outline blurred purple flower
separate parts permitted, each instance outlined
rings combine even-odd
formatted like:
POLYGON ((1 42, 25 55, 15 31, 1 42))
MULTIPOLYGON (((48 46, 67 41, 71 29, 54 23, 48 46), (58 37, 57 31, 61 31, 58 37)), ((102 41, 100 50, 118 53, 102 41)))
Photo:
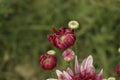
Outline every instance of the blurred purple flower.
POLYGON ((58 48, 62 49, 63 50, 67 49, 68 48, 73 45, 76 39, 76 37, 74 33, 74 30, 65 28, 63 27, 61 27, 58 32, 55 28, 53 28, 53 32, 55 33, 52 34, 47 36, 48 39, 50 43, 58 48))
POLYGON ((118 64, 116 70, 118 75, 120 76, 120 64, 118 64))
MULTIPOLYGON (((58 80, 102 80, 103 78, 103 70, 100 70, 102 71, 98 74, 95 73, 95 70, 93 64, 93 60, 92 56, 87 56, 89 57, 83 60, 81 65, 79 66, 78 60, 77 59, 77 55, 75 58, 75 63, 74 70, 75 68, 75 73, 73 73, 73 71, 69 68, 66 69, 68 70, 61 72, 60 70, 56 70, 57 76, 58 76, 58 80)), ((46 80, 56 80, 52 78, 48 79, 46 80)))

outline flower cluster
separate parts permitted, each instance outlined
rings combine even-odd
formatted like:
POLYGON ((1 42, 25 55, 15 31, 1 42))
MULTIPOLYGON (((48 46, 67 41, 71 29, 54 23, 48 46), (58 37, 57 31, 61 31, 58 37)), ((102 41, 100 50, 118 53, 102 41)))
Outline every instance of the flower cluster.
MULTIPOLYGON (((73 45, 76 39, 76 37, 74 33, 74 30, 72 29, 68 29, 64 27, 61 27, 58 32, 55 28, 53 28, 53 32, 55 33, 52 34, 47 36, 48 39, 51 44, 60 49, 65 50, 62 56, 64 57, 64 60, 69 61, 73 59, 74 57, 74 52, 72 50, 68 49, 69 47, 73 45)), ((41 67, 46 70, 50 70, 54 68, 55 67, 57 63, 57 59, 54 53, 55 53, 53 49, 52 51, 48 51, 47 54, 45 54, 41 55, 39 60, 40 62, 41 67)))
MULTIPOLYGON (((56 28, 51 29, 53 30, 53 34, 49 34, 47 37, 48 41, 53 45, 58 48, 64 50, 62 56, 65 61, 70 61, 74 59, 74 55, 75 56, 74 69, 73 71, 72 69, 68 67, 67 70, 63 71, 61 71, 57 69, 56 72, 56 73, 58 77, 58 79, 50 78, 46 80, 115 80, 114 76, 107 79, 103 79, 103 69, 101 70, 99 74, 97 74, 95 73, 95 69, 93 65, 93 58, 90 54, 87 58, 85 58, 80 65, 78 62, 78 59, 73 50, 72 49, 68 49, 72 46, 73 46, 76 40, 76 35, 75 37, 74 29, 78 28, 79 25, 77 21, 72 21, 70 22, 69 22, 68 26, 70 27, 68 28, 62 27, 58 30, 56 30, 56 28)), ((54 68, 57 64, 57 59, 55 55, 55 51, 53 50, 48 51, 46 54, 41 55, 39 61, 40 61, 40 65, 43 69, 48 70, 50 70, 54 68)), ((120 65, 118 65, 116 71, 119 76, 120 76, 120 65)))

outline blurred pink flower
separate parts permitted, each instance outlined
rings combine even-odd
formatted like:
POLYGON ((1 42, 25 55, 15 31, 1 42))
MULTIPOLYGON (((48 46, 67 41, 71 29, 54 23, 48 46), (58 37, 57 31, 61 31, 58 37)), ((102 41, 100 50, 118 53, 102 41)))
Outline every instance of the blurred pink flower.
POLYGON ((55 55, 48 54, 44 54, 40 56, 40 65, 43 69, 47 70, 51 70, 52 69, 56 66, 57 62, 57 59, 55 55))
POLYGON ((116 70, 118 75, 120 76, 120 64, 118 64, 116 70))
MULTIPOLYGON (((89 57, 83 60, 81 65, 79 66, 78 60, 77 59, 77 55, 75 58, 75 64, 74 68, 75 72, 74 70, 75 73, 73 73, 73 71, 69 68, 66 69, 68 70, 61 72, 60 70, 56 70, 57 76, 58 76, 58 80, 102 80, 103 78, 103 70, 100 70, 102 71, 98 74, 95 74, 95 70, 93 64, 93 60, 92 56, 87 56, 89 57)), ((46 80, 56 80, 52 78, 48 79, 46 80)))
POLYGON ((61 27, 58 32, 55 28, 53 28, 53 32, 55 33, 52 34, 47 36, 48 39, 50 43, 58 48, 62 49, 63 50, 67 49, 68 48, 73 45, 76 39, 75 35, 74 34, 74 30, 65 28, 63 27, 61 27))
POLYGON ((68 49, 64 51, 62 55, 62 57, 63 57, 65 61, 71 61, 74 57, 74 52, 70 49, 68 49))

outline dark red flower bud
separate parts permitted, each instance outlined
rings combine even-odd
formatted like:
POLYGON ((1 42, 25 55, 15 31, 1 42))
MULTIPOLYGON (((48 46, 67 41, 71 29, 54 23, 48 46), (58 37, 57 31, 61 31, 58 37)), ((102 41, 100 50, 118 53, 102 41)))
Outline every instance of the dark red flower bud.
POLYGON ((43 69, 47 70, 51 70, 52 69, 56 66, 57 62, 57 59, 55 55, 48 54, 44 54, 40 56, 40 65, 43 69))
POLYGON ((65 50, 66 49, 73 45, 76 39, 76 37, 74 33, 74 30, 70 29, 67 29, 63 27, 61 27, 58 32, 55 28, 53 28, 53 32, 55 33, 52 34, 47 36, 48 39, 50 43, 57 47, 58 48, 65 50))
POLYGON ((118 75, 120 76, 120 64, 119 64, 116 69, 118 75))

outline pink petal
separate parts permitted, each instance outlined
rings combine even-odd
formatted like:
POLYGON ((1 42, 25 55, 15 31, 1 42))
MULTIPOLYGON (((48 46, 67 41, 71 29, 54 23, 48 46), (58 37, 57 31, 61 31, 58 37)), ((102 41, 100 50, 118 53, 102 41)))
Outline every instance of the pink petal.
POLYGON ((63 73, 59 70, 56 70, 56 73, 59 78, 63 73))
POLYGON ((91 55, 89 56, 88 57, 86 60, 84 67, 84 69, 87 69, 92 66, 93 60, 92 56, 91 55))
POLYGON ((103 78, 103 68, 97 76, 96 80, 102 80, 103 78))
POLYGON ((95 68, 93 67, 89 67, 86 72, 92 75, 95 73, 95 68))
MULTIPOLYGON (((81 74, 82 72, 86 71, 88 73, 94 74, 95 70, 94 69, 93 63, 93 59, 91 55, 89 56, 88 57, 88 58, 83 60, 82 64, 81 65, 81 74)), ((83 74, 84 74, 85 73, 83 73, 83 74)))
POLYGON ((48 79, 45 80, 57 80, 59 79, 50 78, 48 79))
POLYGON ((86 69, 88 73, 94 74, 95 70, 93 64, 93 58, 90 54, 90 56, 88 56, 86 65, 86 69))
POLYGON ((81 72, 85 71, 84 66, 86 62, 86 57, 82 62, 80 68, 80 70, 81 72))
POLYGON ((76 75, 78 73, 80 73, 80 69, 78 61, 77 56, 75 56, 75 71, 76 75))
POLYGON ((72 78, 67 72, 63 71, 64 74, 66 78, 66 80, 71 80, 72 78))
POLYGON ((74 76, 74 75, 71 69, 69 68, 68 67, 66 71, 70 76, 74 76))

